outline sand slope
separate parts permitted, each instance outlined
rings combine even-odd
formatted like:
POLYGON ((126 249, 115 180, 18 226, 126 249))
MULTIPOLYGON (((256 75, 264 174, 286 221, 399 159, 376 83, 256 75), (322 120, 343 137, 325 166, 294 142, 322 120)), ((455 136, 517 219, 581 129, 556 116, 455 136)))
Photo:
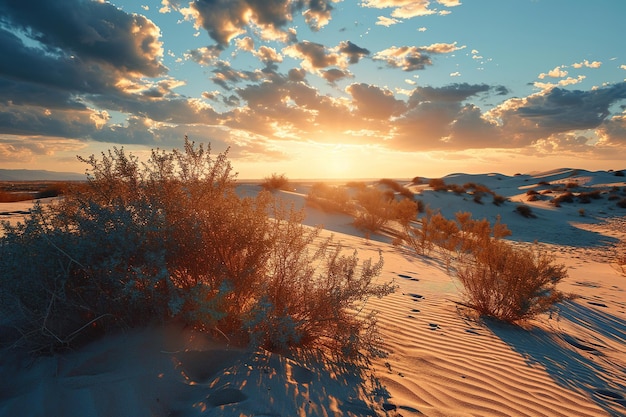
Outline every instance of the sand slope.
MULTIPOLYGON (((306 224, 321 224, 349 249, 357 249, 361 258, 375 257, 381 249, 386 263, 380 280, 395 280, 399 290, 388 298, 369 300, 367 306, 379 310, 379 324, 389 352, 388 357, 373 360, 370 370, 318 362, 311 358, 288 358, 267 352, 236 349, 221 341, 178 328, 143 330, 109 338, 66 355, 33 360, 4 354, 0 359, 0 416, 353 416, 370 415, 415 416, 626 416, 626 277, 613 265, 610 244, 626 239, 625 211, 606 198, 587 204, 574 203, 557 209, 546 201, 526 202, 526 191, 544 181, 553 184, 578 181, 589 187, 625 186, 611 173, 562 169, 547 173, 509 177, 498 174, 473 175, 457 174, 446 177, 446 183, 477 181, 512 200, 499 207, 489 203, 477 204, 465 196, 433 192, 423 188, 421 198, 450 217, 457 211, 471 211, 474 218, 502 219, 514 233, 510 240, 523 244, 537 240, 568 267, 569 276, 562 284, 562 289, 580 296, 559 306, 558 312, 540 317, 521 328, 481 319, 458 305, 462 290, 435 253, 427 258, 390 244, 390 238, 382 235, 367 239, 352 226, 349 216, 324 213, 308 208, 306 224), (519 201, 531 205, 537 217, 528 220, 514 211, 519 201)), ((280 193, 282 199, 304 208, 306 186, 295 191, 280 193)), ((243 193, 257 193, 257 186, 244 186, 243 193)))

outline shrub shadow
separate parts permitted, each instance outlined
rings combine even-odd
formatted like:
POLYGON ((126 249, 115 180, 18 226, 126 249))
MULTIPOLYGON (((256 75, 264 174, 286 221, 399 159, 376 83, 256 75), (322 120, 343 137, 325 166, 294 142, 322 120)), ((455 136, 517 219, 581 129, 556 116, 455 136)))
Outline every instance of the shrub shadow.
MULTIPOLYGON (((533 328, 529 330, 490 319, 484 319, 485 325, 498 337, 524 358, 529 367, 539 365, 545 368, 550 377, 562 387, 586 394, 589 399, 611 415, 619 415, 626 416, 626 386, 623 370, 602 353, 603 345, 578 339, 570 335, 533 328)), ((574 302, 568 301, 560 305, 560 317, 598 332, 605 337, 623 341, 626 337, 626 326, 616 317, 605 313, 601 313, 574 302)))

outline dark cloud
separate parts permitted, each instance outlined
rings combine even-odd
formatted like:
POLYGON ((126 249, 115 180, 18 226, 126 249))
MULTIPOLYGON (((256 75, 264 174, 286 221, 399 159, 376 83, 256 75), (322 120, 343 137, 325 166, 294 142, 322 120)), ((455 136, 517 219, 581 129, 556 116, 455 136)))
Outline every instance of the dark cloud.
POLYGON ((351 76, 352 75, 348 72, 338 69, 331 69, 323 71, 322 70, 321 76, 327 81, 331 84, 335 84, 336 82, 340 80, 351 76))
POLYGON ((339 61, 339 56, 336 54, 328 51, 324 45, 317 43, 307 41, 303 41, 285 48, 285 52, 290 55, 304 60, 306 66, 314 70, 325 68, 331 66, 337 65, 339 61))
POLYGON ((306 71, 302 69, 290 69, 288 72, 288 77, 290 81, 304 81, 306 77, 306 71))
POLYGON ((340 43, 339 48, 339 52, 343 54, 348 56, 348 60, 350 64, 354 64, 358 63, 361 58, 370 54, 369 50, 358 46, 349 41, 345 41, 340 43))
POLYGON ((414 89, 409 101, 410 106, 423 101, 450 102, 460 102, 478 94, 489 91, 492 88, 486 84, 480 84, 456 83, 442 87, 418 87, 414 89))
POLYGON ((396 99, 391 91, 371 85, 362 83, 350 85, 346 90, 353 97, 353 104, 357 107, 359 116, 372 119, 388 119, 393 115, 397 115, 403 112, 406 106, 404 102, 396 99))
POLYGON ((612 86, 587 91, 575 90, 571 91, 555 87, 545 94, 529 97, 525 104, 517 108, 512 116, 532 121, 539 129, 556 133, 573 130, 590 129, 598 127, 610 114, 609 107, 618 100, 626 99, 626 81, 612 86))
POLYGON ((52 56, 61 55, 67 57, 72 55, 82 60, 111 66, 121 71, 142 74, 148 76, 158 76, 167 71, 160 61, 161 47, 158 28, 150 21, 143 16, 126 13, 111 4, 103 2, 72 0, 49 1, 45 0, 33 0, 28 2, 18 1, 5 1, 0 4, 0 20, 5 27, 11 28, 40 43, 44 52, 52 56))

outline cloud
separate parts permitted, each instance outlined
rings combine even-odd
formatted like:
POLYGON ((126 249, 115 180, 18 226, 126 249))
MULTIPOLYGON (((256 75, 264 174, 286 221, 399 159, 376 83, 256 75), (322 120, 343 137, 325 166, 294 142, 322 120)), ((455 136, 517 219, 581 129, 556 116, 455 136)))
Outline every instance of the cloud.
POLYGON ((543 73, 539 74, 538 79, 543 79, 547 77, 556 78, 562 78, 567 76, 568 72, 564 70, 563 70, 561 66, 558 66, 551 70, 547 73, 543 73))
POLYGON ((522 99, 509 99, 492 111, 491 115, 500 121, 502 127, 506 133, 519 139, 525 144, 530 143, 535 140, 557 134, 597 128, 605 121, 610 114, 610 107, 626 98, 626 81, 611 86, 587 91, 575 90, 571 91, 556 87, 530 96, 522 99))
POLYGON ((393 18, 389 18, 384 16, 379 16, 377 22, 374 24, 382 26, 389 27, 396 24, 401 23, 401 21, 397 19, 393 18))
POLYGON ((352 76, 349 72, 342 70, 333 68, 328 70, 322 71, 321 76, 327 81, 331 84, 335 84, 338 81, 342 79, 347 78, 352 76))
MULTIPOLYGON (((365 0, 361 3, 364 7, 380 9, 392 8, 393 10, 391 14, 393 18, 407 19, 420 16, 425 16, 435 14, 437 13, 441 15, 449 14, 451 11, 445 10, 437 11, 439 10, 431 8, 431 0, 365 0)), ((445 7, 453 7, 461 5, 460 0, 437 0, 437 3, 445 7)))
POLYGON ((370 54, 369 50, 358 46, 349 41, 342 41, 338 47, 338 51, 342 54, 348 57, 348 61, 350 64, 354 64, 358 63, 361 58, 370 54))
POLYGON ((430 4, 430 0, 366 0, 361 4, 365 7, 380 9, 389 8, 393 8, 392 16, 395 18, 404 18, 406 19, 418 16, 424 16, 436 13, 436 11, 429 8, 430 4))
POLYGON ((432 60, 429 54, 440 54, 452 52, 465 47, 457 47, 456 42, 451 44, 442 43, 438 43, 427 46, 418 47, 414 46, 392 47, 386 49, 378 52, 372 57, 375 60, 385 61, 389 67, 400 68, 405 71, 423 70, 428 66, 432 65, 432 60))
POLYGON ((4 25, 29 37, 40 45, 42 51, 52 57, 60 55, 66 59, 73 56, 85 63, 114 68, 120 72, 148 76, 157 76, 165 73, 166 69, 161 62, 163 52, 159 29, 153 22, 141 15, 128 14, 108 3, 91 1, 69 0, 62 2, 40 0, 28 2, 1 2, 0 11, 4 25))
POLYGON ((352 103, 357 109, 357 116, 370 119, 383 119, 388 120, 391 116, 401 114, 404 110, 406 106, 403 101, 395 99, 394 95, 391 91, 375 86, 362 83, 351 85, 345 89, 352 97, 352 103))
POLYGON ((584 61, 577 63, 572 64, 572 68, 573 67, 578 69, 583 67, 592 68, 599 68, 602 64, 601 62, 597 61, 589 62, 588 60, 584 60, 584 61))
MULTIPOLYGON (((177 3, 175 8, 181 12, 186 19, 195 21, 196 27, 205 29, 211 38, 223 49, 227 47, 232 39, 246 32, 246 27, 250 25, 256 26, 263 32, 271 32, 267 37, 275 38, 280 35, 285 39, 293 37, 288 29, 282 29, 293 20, 293 13, 301 11, 308 25, 314 30, 318 30, 331 20, 332 0, 274 0, 270 1, 262 0, 195 0, 189 3, 189 7, 181 7, 177 3)), ((173 2, 169 1, 170 8, 173 2)))
POLYGON ((312 72, 327 67, 336 65, 341 62, 338 54, 327 50, 325 46, 321 44, 307 41, 303 41, 298 43, 288 46, 283 49, 283 53, 288 56, 302 60, 302 67, 312 72))

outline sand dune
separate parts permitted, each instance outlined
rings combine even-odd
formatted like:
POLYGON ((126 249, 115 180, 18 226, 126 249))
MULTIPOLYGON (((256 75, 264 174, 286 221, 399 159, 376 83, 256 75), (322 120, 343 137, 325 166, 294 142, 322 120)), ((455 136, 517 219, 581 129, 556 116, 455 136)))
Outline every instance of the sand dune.
MULTIPOLYGON (((540 181, 555 185, 574 182, 604 190, 625 185, 614 173, 561 169, 550 172, 514 176, 453 174, 444 178, 447 183, 479 182, 511 200, 498 207, 486 200, 480 205, 465 196, 429 191, 425 186, 411 186, 427 204, 450 217, 459 211, 470 211, 474 218, 494 220, 499 215, 512 231, 511 241, 525 244, 536 240, 567 266, 569 275, 561 288, 580 297, 561 304, 557 313, 541 316, 520 328, 480 318, 459 304, 462 290, 439 258, 418 256, 406 249, 392 246, 388 235, 373 236, 369 239, 351 225, 351 218, 307 208, 306 224, 321 224, 347 247, 357 249, 361 258, 374 257, 382 249, 385 263, 381 280, 395 279, 399 290, 387 298, 369 300, 367 306, 379 310, 379 323, 389 355, 373 361, 370 369, 354 367, 347 368, 259 351, 246 351, 193 332, 176 328, 149 329, 112 337, 66 355, 34 360, 6 355, 0 358, 0 416, 349 416, 374 415, 411 416, 626 416, 626 278, 614 264, 610 245, 626 238, 626 211, 605 196, 590 203, 570 203, 557 208, 544 201, 526 202, 527 189, 541 189, 540 181), (524 218, 514 210, 518 203, 530 204, 537 218, 524 218)), ((282 192, 280 197, 298 207, 305 207, 306 185, 293 192, 282 192)), ((258 185, 241 185, 242 194, 258 192, 258 185)))

